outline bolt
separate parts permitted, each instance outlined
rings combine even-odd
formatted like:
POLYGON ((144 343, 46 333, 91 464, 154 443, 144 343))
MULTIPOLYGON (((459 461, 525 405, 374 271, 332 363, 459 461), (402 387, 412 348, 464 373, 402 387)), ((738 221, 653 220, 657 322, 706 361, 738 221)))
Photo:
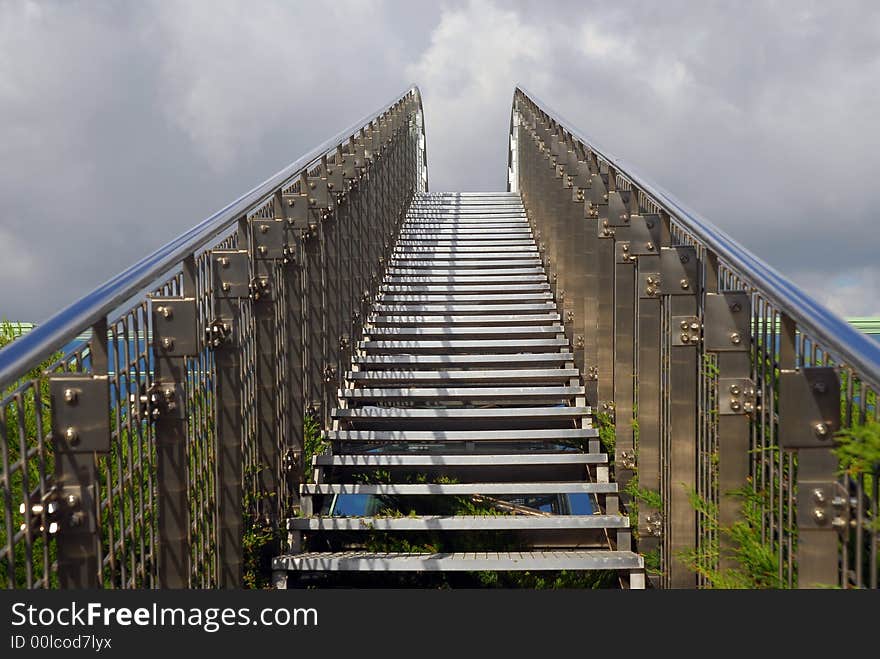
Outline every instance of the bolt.
POLYGON ((648 276, 646 281, 648 285, 653 285, 654 283, 654 278, 650 276, 648 276))
POLYGON ((814 426, 814 432, 818 438, 823 439, 828 435, 829 431, 828 426, 824 423, 819 423, 814 426))
POLYGON ((816 381, 813 386, 813 390, 817 392, 818 393, 825 393, 826 389, 826 385, 825 382, 821 381, 816 381))
POLYGON ((268 251, 267 247, 262 245, 261 244, 258 248, 258 252, 262 255, 266 255, 268 251))
POLYGON ((288 198, 287 202, 289 207, 293 207, 295 202, 293 198, 288 198))
POLYGON ((689 262, 689 256, 684 254, 679 257, 680 258, 680 262, 684 264, 689 262))
POLYGON ((738 312, 742 310, 742 305, 737 302, 731 305, 731 311, 734 312, 738 312))
POLYGON ((652 242, 648 242, 646 245, 646 249, 649 251, 654 251, 655 247, 653 243, 652 242))
POLYGON ((741 338, 740 334, 735 332, 730 335, 730 340, 733 345, 739 345, 741 342, 741 338))
POLYGON ((732 395, 737 396, 741 393, 740 385, 734 384, 730 386, 729 390, 732 395))
POLYGON ((840 496, 833 497, 831 502, 832 506, 837 507, 835 508, 840 508, 846 505, 846 500, 844 496, 840 496))
POLYGON ((167 350, 169 350, 173 348, 174 342, 172 338, 170 337, 166 337, 162 339, 162 346, 167 350))
POLYGON ((67 442, 71 445, 75 446, 79 444, 80 440, 79 436, 75 428, 69 426, 65 431, 64 436, 67 442))
POLYGON ((628 244, 623 244, 622 247, 622 251, 624 252, 628 252, 630 248, 628 244))
POLYGON ((686 333, 682 333, 680 336, 680 339, 682 343, 688 343, 690 340, 690 335, 686 333))
POLYGON ((680 326, 682 330, 687 330, 688 328, 688 322, 686 321, 681 321, 680 326))
POLYGON ((754 405, 750 402, 746 402, 745 404, 744 402, 743 408, 745 412, 750 413, 755 410, 754 409, 754 405))
POLYGON ((219 262, 223 268, 228 268, 229 264, 229 258, 227 257, 220 257, 219 262))
POLYGON ((689 287, 689 281, 686 279, 681 279, 680 281, 680 285, 683 290, 687 290, 689 287))
POLYGON ((696 322, 692 322, 690 326, 690 329, 695 331, 699 329, 700 325, 696 322))
POLYGON ((65 501, 68 506, 72 508, 77 507, 80 501, 78 496, 75 494, 70 494, 66 496, 65 501))
POLYGON ((740 402, 736 399, 731 399, 730 402, 730 408, 734 411, 738 411, 742 408, 740 402))
POLYGON ((163 317, 163 318, 168 319, 172 317, 173 313, 172 307, 164 306, 159 308, 158 312, 159 311, 163 317))
POLYGON ((835 516, 832 520, 831 524, 834 528, 838 529, 842 529, 846 527, 847 523, 844 518, 839 516, 835 516))
POLYGON ((812 492, 813 497, 814 501, 818 504, 824 504, 826 500, 825 492, 820 488, 815 488, 812 492))
POLYGON ((64 389, 64 399, 66 403, 72 405, 77 402, 78 395, 76 390, 72 389, 64 389))
POLYGON ((822 524, 826 521, 826 516, 825 511, 819 508, 815 508, 813 512, 813 517, 817 523, 822 524))
POLYGON ((222 290, 226 292, 227 292, 231 289, 231 285, 227 282, 223 282, 222 285, 222 290))

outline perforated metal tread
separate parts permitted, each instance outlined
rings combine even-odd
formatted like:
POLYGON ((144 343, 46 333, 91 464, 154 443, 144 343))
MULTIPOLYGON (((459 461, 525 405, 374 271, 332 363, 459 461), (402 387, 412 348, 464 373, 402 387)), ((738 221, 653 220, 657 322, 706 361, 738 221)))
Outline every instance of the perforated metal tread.
POLYGON ((498 552, 424 553, 316 552, 286 555, 274 558, 273 569, 302 572, 315 571, 423 572, 491 571, 606 570, 625 570, 640 569, 644 567, 643 557, 628 551, 571 551, 498 552))

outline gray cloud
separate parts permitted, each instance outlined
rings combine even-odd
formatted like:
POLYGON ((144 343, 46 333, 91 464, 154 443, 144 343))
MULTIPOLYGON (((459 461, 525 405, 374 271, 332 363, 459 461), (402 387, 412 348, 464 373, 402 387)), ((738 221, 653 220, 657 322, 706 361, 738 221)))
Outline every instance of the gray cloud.
POLYGON ((880 159, 874 122, 880 108, 880 13, 873 3, 617 3, 488 3, 339 2, 316 9, 297 3, 264 0, 260 2, 37 3, 12 1, 0 4, 0 271, 4 284, 0 315, 37 321, 174 236, 333 133, 380 105, 413 79, 421 85, 425 103, 431 184, 436 189, 499 189, 505 186, 509 107, 514 82, 522 82, 611 151, 640 166, 642 171, 843 314, 880 313, 874 213, 880 194, 873 180, 880 159))

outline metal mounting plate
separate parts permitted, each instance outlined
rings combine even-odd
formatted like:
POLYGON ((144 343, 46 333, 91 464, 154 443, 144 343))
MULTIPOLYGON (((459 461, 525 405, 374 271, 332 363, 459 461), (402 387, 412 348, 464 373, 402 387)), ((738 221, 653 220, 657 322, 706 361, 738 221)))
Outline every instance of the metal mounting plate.
POLYGON ((86 453, 90 452, 105 453, 110 452, 110 398, 109 381, 107 376, 62 374, 49 376, 49 384, 51 407, 51 426, 57 452, 86 453))
POLYGON ((721 293, 707 293, 704 308, 705 328, 704 332, 705 350, 713 352, 747 352, 750 348, 751 300, 749 293, 741 291, 732 291, 721 293))
POLYGON ((610 226, 621 227, 628 226, 630 221, 630 216, 624 196, 625 192, 617 191, 612 191, 608 193, 608 199, 607 206, 600 208, 600 219, 608 219, 610 226))
POLYGON ((223 299, 248 297, 250 279, 248 254, 246 250, 213 250, 212 255, 212 287, 214 296, 223 299))
POLYGON ((797 508, 797 523, 799 529, 807 529, 841 531, 849 528, 849 500, 846 490, 840 483, 833 481, 800 481, 798 485, 797 508))
POLYGON ((660 254, 661 224, 659 215, 649 214, 647 215, 631 215, 629 225, 627 229, 627 238, 630 242, 630 253, 637 256, 648 255, 656 255, 660 254))
POLYGON ((718 406, 720 415, 733 415, 748 414, 754 411, 756 402, 756 391, 755 384, 750 378, 718 378, 718 406))
POLYGON ((285 227, 287 223, 282 220, 253 218, 251 222, 254 251, 254 258, 258 260, 271 259, 280 259, 284 257, 285 237, 285 227))
POLYGON ((701 326, 700 319, 695 316, 671 316, 670 323, 671 344, 674 346, 695 346, 699 344, 701 339, 701 326))
POLYGON ((639 273, 638 293, 640 298, 650 299, 659 297, 661 289, 661 277, 659 272, 651 272, 649 273, 639 273))
POLYGON ((698 284, 698 261, 695 248, 690 246, 661 247, 661 267, 662 293, 666 295, 696 295, 698 284))
POLYGON ((831 447, 834 434, 840 429, 840 380, 836 367, 810 367, 797 370, 781 370, 779 380, 779 411, 778 434, 781 445, 785 448, 800 448, 831 447))
POLYGON ((181 357, 195 355, 201 351, 201 345, 197 331, 197 308, 195 298, 175 297, 164 297, 152 296, 151 300, 152 344, 158 354, 168 357, 181 357))

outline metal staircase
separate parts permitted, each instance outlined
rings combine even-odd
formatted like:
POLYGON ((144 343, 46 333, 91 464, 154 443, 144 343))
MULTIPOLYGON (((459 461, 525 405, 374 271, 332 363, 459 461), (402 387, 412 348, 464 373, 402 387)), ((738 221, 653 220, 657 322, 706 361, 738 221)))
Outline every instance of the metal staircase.
POLYGON ((609 482, 608 457, 602 453, 573 355, 519 195, 515 193, 418 194, 409 209, 376 300, 332 415, 332 428, 323 433, 330 449, 314 458, 314 483, 301 485, 303 516, 287 520, 293 547, 307 550, 274 559, 275 584, 284 587, 290 574, 327 571, 470 571, 617 570, 629 587, 643 587, 643 558, 630 550, 629 519, 618 513, 617 484, 609 482), (407 533, 410 539, 425 531, 440 535, 445 551, 414 553, 368 551, 358 535, 407 533), (454 514, 449 498, 470 502, 480 514, 454 514), (462 533, 483 551, 456 551, 462 533))

